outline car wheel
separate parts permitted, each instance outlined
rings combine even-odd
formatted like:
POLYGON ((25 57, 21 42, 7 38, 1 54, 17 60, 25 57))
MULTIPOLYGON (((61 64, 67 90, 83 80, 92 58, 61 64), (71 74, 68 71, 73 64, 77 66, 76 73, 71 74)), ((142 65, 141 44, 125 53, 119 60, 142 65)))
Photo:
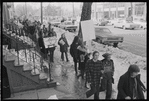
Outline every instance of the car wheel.
POLYGON ((101 40, 98 38, 96 38, 96 42, 101 43, 101 40))
POLYGON ((121 28, 126 29, 126 27, 124 26, 121 28))
POLYGON ((118 43, 113 43, 113 47, 118 47, 118 43))

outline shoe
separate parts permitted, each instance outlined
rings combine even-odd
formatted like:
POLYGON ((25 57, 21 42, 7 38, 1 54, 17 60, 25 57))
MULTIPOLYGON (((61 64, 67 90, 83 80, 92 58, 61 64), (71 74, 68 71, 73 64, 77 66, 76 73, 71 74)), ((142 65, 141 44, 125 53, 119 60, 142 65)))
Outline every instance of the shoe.
POLYGON ((69 60, 66 61, 69 62, 69 60))

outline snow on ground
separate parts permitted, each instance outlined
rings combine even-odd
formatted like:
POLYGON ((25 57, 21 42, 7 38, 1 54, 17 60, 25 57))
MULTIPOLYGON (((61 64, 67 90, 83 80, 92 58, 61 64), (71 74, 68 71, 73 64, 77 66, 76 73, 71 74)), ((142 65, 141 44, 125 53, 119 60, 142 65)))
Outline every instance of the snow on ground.
MULTIPOLYGON (((114 81, 115 83, 113 85, 114 92, 112 97, 115 99, 117 94, 117 87, 118 81, 121 75, 122 75, 127 71, 129 66, 131 65, 129 64, 135 64, 139 66, 141 71, 140 72, 141 76, 141 80, 145 86, 146 87, 147 87, 147 83, 146 80, 147 82, 146 67, 146 57, 142 57, 123 50, 121 50, 117 48, 113 48, 112 46, 108 46, 104 45, 94 42, 92 42, 92 45, 90 47, 90 51, 92 52, 96 50, 100 52, 100 55, 99 60, 102 60, 103 59, 102 54, 103 54, 107 52, 112 54, 112 58, 114 62, 115 70, 114 77, 114 81)), ((55 30, 58 36, 58 38, 59 38, 61 34, 65 32, 66 37, 68 41, 69 45, 71 44, 75 35, 74 33, 64 31, 64 30, 57 28, 53 29, 55 30)), ((145 94, 145 99, 146 97, 146 92, 145 94)))

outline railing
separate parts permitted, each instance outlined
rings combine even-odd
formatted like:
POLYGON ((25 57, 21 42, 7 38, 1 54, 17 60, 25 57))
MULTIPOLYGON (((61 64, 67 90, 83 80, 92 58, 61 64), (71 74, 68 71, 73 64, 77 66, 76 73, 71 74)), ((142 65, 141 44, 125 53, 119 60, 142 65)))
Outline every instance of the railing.
MULTIPOLYGON (((34 43, 32 40, 32 45, 31 45, 32 47, 25 46, 25 43, 23 43, 27 40, 26 35, 27 37, 27 33, 25 33, 25 31, 21 28, 19 28, 10 24, 6 24, 8 25, 2 26, 4 27, 3 30, 3 35, 5 35, 10 41, 11 39, 11 43, 17 44, 15 46, 16 53, 14 52, 17 57, 18 63, 19 66, 20 64, 20 63, 22 60, 26 62, 27 63, 31 64, 33 67, 35 73, 35 69, 42 70, 43 70, 43 63, 45 62, 44 57, 43 59, 44 55, 42 52, 41 53, 37 43, 34 43), (23 42, 21 45, 19 42, 19 40, 22 40, 23 42), (21 46, 23 49, 24 50, 19 49, 21 46)), ((50 70, 50 66, 49 63, 50 65, 49 61, 46 61, 47 62, 49 66, 49 70, 50 70)), ((50 73, 49 71, 49 75, 51 75, 50 73)), ((13 53, 12 51, 11 53, 13 53)))

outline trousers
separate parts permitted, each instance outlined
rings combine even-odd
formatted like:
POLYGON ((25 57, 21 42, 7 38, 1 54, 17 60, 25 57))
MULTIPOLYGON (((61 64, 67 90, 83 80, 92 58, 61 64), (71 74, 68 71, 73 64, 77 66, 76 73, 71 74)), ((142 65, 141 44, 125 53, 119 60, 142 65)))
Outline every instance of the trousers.
POLYGON ((61 58, 64 62, 64 53, 65 53, 66 60, 69 61, 68 58, 67 52, 62 52, 61 53, 61 58))
POLYGON ((91 84, 90 87, 91 85, 91 89, 88 91, 86 93, 87 98, 93 95, 94 93, 94 99, 99 99, 99 93, 100 89, 99 86, 95 87, 95 86, 91 84))

